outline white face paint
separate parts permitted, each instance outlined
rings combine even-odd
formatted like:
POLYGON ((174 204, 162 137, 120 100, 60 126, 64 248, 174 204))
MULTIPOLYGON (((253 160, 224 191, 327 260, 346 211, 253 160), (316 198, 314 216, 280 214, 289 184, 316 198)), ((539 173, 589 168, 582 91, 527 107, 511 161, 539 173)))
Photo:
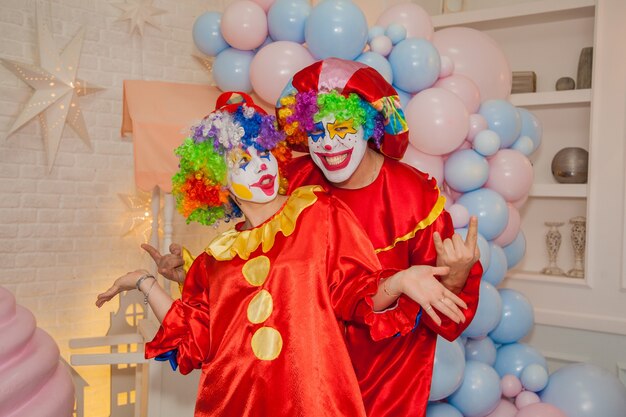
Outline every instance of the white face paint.
POLYGON ((228 156, 229 163, 228 182, 228 188, 231 193, 241 200, 259 203, 265 203, 274 199, 277 195, 279 186, 278 167, 277 161, 270 151, 258 151, 254 146, 250 146, 246 150, 238 149, 231 151, 228 156))
POLYGON ((335 183, 341 183, 349 179, 355 171, 362 160, 367 147, 367 142, 364 138, 364 132, 362 127, 354 128, 352 119, 337 123, 335 117, 331 115, 324 118, 316 124, 313 131, 308 133, 308 141, 309 151, 313 161, 323 172, 328 181, 335 183))

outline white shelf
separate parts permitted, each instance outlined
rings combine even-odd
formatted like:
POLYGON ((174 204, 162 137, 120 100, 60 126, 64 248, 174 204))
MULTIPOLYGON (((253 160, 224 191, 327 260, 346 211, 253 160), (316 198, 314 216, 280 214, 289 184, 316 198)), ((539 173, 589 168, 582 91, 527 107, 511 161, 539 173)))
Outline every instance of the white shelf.
POLYGON ((539 272, 517 270, 513 270, 508 272, 505 279, 522 280, 546 283, 555 284, 559 284, 567 286, 589 287, 589 285, 584 278, 576 278, 565 276, 543 274, 539 272))
POLYGON ((523 107, 533 107, 557 105, 578 104, 591 104, 592 89, 581 89, 579 90, 552 91, 544 92, 528 93, 512 94, 509 100, 513 105, 523 107))
POLYGON ((587 184, 534 184, 531 189, 529 194, 531 197, 548 198, 587 198, 587 184))
POLYGON ((507 26, 512 26, 522 24, 538 23, 555 20, 562 20, 566 18, 594 17, 595 0, 542 0, 505 6, 432 16, 432 22, 435 29, 453 26, 459 26, 482 27, 489 24, 498 24, 503 23, 507 26))

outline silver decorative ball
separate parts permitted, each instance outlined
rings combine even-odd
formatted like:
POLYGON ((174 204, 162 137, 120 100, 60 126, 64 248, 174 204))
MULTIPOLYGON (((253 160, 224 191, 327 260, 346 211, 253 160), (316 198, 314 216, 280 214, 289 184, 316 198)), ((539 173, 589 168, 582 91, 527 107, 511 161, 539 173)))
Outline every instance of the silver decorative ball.
POLYGON ((553 175, 557 182, 562 183, 569 183, 578 184, 587 183, 588 175, 588 151, 578 147, 568 147, 562 149, 556 153, 552 160, 551 169, 553 175))

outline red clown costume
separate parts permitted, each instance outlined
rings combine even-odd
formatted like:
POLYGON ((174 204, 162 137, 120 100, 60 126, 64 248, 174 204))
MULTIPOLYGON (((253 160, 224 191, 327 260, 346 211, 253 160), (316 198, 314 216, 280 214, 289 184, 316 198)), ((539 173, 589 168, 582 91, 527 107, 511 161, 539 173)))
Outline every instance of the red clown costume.
MULTIPOLYGON (((450 237, 454 232, 450 216, 444 209, 445 198, 441 196, 434 179, 428 179, 428 175, 395 160, 402 156, 408 144, 408 133, 396 91, 373 69, 358 63, 329 58, 316 63, 297 73, 283 95, 312 91, 323 93, 334 90, 345 96, 354 92, 384 115, 385 131, 379 150, 386 157, 378 175, 372 183, 360 189, 342 189, 328 182, 308 155, 293 160, 287 174, 292 188, 307 184, 321 184, 333 196, 345 203, 353 212, 365 230, 384 268, 405 269, 412 265, 436 265, 437 256, 433 241, 433 232, 438 231, 443 239, 450 237)), ((397 337, 374 342, 363 324, 348 324, 346 331, 348 350, 357 375, 368 417, 425 417, 429 395, 437 335, 454 341, 468 325, 476 312, 482 266, 476 261, 459 296, 467 303, 468 309, 464 311, 466 323, 457 324, 443 316, 441 326, 437 325, 424 313, 412 330, 397 337)), ((397 306, 405 310, 419 307, 402 295, 397 306)), ((301 142, 293 148, 306 151, 301 142)))
POLYGON ((202 368, 195 417, 221 416, 278 417, 366 417, 358 384, 344 340, 345 323, 355 323, 378 339, 409 331, 416 320, 416 310, 393 309, 382 313, 373 313, 371 296, 376 293, 380 279, 389 276, 394 270, 382 271, 369 240, 350 211, 345 205, 314 185, 295 189, 278 212, 258 226, 242 231, 240 227, 221 233, 193 263, 186 276, 181 299, 174 301, 154 339, 145 346, 146 358, 169 359, 184 375, 196 368, 202 368))

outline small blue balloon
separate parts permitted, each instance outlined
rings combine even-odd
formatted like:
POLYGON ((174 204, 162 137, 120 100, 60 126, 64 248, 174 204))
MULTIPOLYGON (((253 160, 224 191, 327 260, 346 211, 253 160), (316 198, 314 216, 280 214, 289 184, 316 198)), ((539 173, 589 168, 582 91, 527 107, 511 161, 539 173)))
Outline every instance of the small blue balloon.
POLYGON ((397 44, 406 38, 407 34, 407 30, 404 26, 400 24, 392 23, 387 28, 385 31, 385 35, 391 39, 393 45, 397 44))
MULTIPOLYGON (((492 242, 489 246, 490 248, 490 261, 483 274, 482 280, 490 283, 494 286, 498 286, 504 278, 508 269, 507 258, 503 249, 498 245, 492 242)), ((482 268, 485 268, 484 264, 482 268)))
POLYGON ((487 182, 489 175, 489 163, 483 156, 471 149, 461 149, 450 154, 444 165, 444 177, 448 185, 453 189, 459 192, 466 192, 475 190, 481 187, 487 182))
POLYGON ((450 342, 438 335, 437 340, 434 361, 432 379, 429 401, 436 401, 445 398, 455 391, 460 386, 463 376, 465 365, 465 360, 463 348, 455 341, 450 342))
POLYGON ((216 12, 206 12, 197 17, 193 25, 192 32, 193 39, 196 46, 203 53, 210 56, 215 56, 230 46, 228 44, 224 39, 221 33, 220 26, 222 13, 216 12))
POLYGON ((501 393, 500 378, 494 369, 485 363, 469 360, 466 364, 463 381, 458 390, 449 397, 449 403, 455 407, 466 417, 482 417, 488 414, 496 408, 501 398, 501 393))
POLYGON ((538 364, 547 370, 548 369, 546 360, 540 352, 534 348, 526 344, 520 343, 513 343, 500 346, 497 351, 496 360, 494 367, 498 374, 502 377, 507 374, 511 374, 519 378, 523 369, 531 364, 538 364))
POLYGON ((511 146, 519 136, 521 129, 521 118, 517 108, 507 101, 499 99, 492 99, 482 103, 479 109, 478 113, 482 115, 487 121, 489 129, 495 131, 500 137, 502 148, 507 148, 511 146))
POLYGON ((250 66, 255 53, 251 51, 244 51, 232 48, 228 48, 218 54, 213 64, 212 71, 213 78, 219 89, 223 91, 239 91, 248 93, 252 91, 252 87, 249 76, 250 66))
POLYGON ((492 240, 501 234, 507 226, 509 213, 508 207, 503 197, 494 190, 482 188, 464 194, 457 199, 456 203, 465 206, 470 214, 477 217, 478 221, 478 230, 486 240, 492 240))
POLYGON ((500 319, 502 311, 502 301, 497 289, 485 281, 480 281, 479 298, 477 310, 473 319, 467 328, 463 331, 462 335, 472 338, 481 338, 487 336, 489 332, 493 330, 497 325, 500 319))
POLYGON ((488 336, 481 339, 468 339, 465 345, 465 351, 466 359, 482 362, 492 366, 495 364, 497 351, 494 343, 488 336))
POLYGON ((385 34, 385 30, 383 27, 379 26, 373 26, 369 29, 368 34, 368 43, 378 36, 381 36, 385 34))
POLYGON ((516 342, 523 338, 531 331, 534 324, 534 313, 533 308, 529 300, 521 293, 512 289, 499 289, 502 302, 502 313, 498 325, 488 334, 495 343, 504 344, 516 342))
POLYGON ((432 403, 428 405, 426 412, 426 417, 463 417, 460 411, 453 406, 447 403, 432 403))
POLYGON ((509 269, 514 268, 523 258, 525 254, 526 246, 526 242, 525 235, 521 229, 518 234, 514 240, 508 245, 502 248, 504 252, 507 259, 507 264, 509 269))
POLYGON ((392 67, 394 75, 394 82, 401 89, 410 93, 416 93, 433 85, 439 76, 441 63, 439 53, 432 43, 425 39, 409 38, 398 43, 393 49, 389 56, 389 61, 392 67))
POLYGON ((356 58, 355 61, 363 63, 373 68, 378 71, 389 84, 391 84, 393 80, 393 74, 391 66, 385 57, 375 52, 368 51, 363 53, 356 58))
POLYGON ((524 368, 521 374, 520 379, 521 383, 526 390, 534 392, 538 392, 544 389, 548 382, 548 372, 541 366, 537 364, 531 364, 524 368))
POLYGON ((532 139, 528 136, 520 136, 511 146, 511 148, 520 152, 526 156, 530 156, 534 152, 535 148, 532 139))
POLYGON ((578 364, 567 365, 554 372, 549 378, 547 386, 541 393, 540 397, 542 401, 553 405, 560 409, 567 417, 624 417, 626 413, 626 389, 619 379, 613 374, 602 368, 591 364, 577 363, 578 364))
MULTIPOLYGON (((490 264, 490 260, 491 252, 489 243, 479 232, 477 235, 477 246, 479 247, 480 255, 480 262, 484 269, 490 264)), ((466 226, 463 228, 455 229, 455 232, 461 236, 464 240, 466 239, 468 230, 466 226)))
POLYGON ((533 144, 533 149, 536 150, 540 146, 542 137, 542 127, 541 123, 537 117, 532 113, 526 109, 522 108, 517 108, 521 121, 521 125, 520 136, 528 136, 532 140, 533 144))
POLYGON ((272 39, 276 41, 289 41, 299 43, 303 43, 305 39, 305 23, 311 11, 311 6, 307 0, 276 0, 269 9, 267 16, 269 33, 272 39))
POLYGON ((413 95, 404 91, 400 89, 396 86, 394 84, 393 88, 397 91, 402 107, 404 108, 406 107, 413 96, 413 95))
POLYGON ((473 149, 480 154, 484 156, 490 156, 495 154, 500 148, 501 142, 499 135, 495 132, 491 130, 486 129, 478 133, 475 137, 473 143, 473 149))
POLYGON ((323 1, 313 7, 305 24, 305 39, 310 52, 316 59, 322 59, 333 57, 352 60, 361 54, 367 42, 368 36, 368 30, 366 18, 360 8, 350 1, 323 1))

